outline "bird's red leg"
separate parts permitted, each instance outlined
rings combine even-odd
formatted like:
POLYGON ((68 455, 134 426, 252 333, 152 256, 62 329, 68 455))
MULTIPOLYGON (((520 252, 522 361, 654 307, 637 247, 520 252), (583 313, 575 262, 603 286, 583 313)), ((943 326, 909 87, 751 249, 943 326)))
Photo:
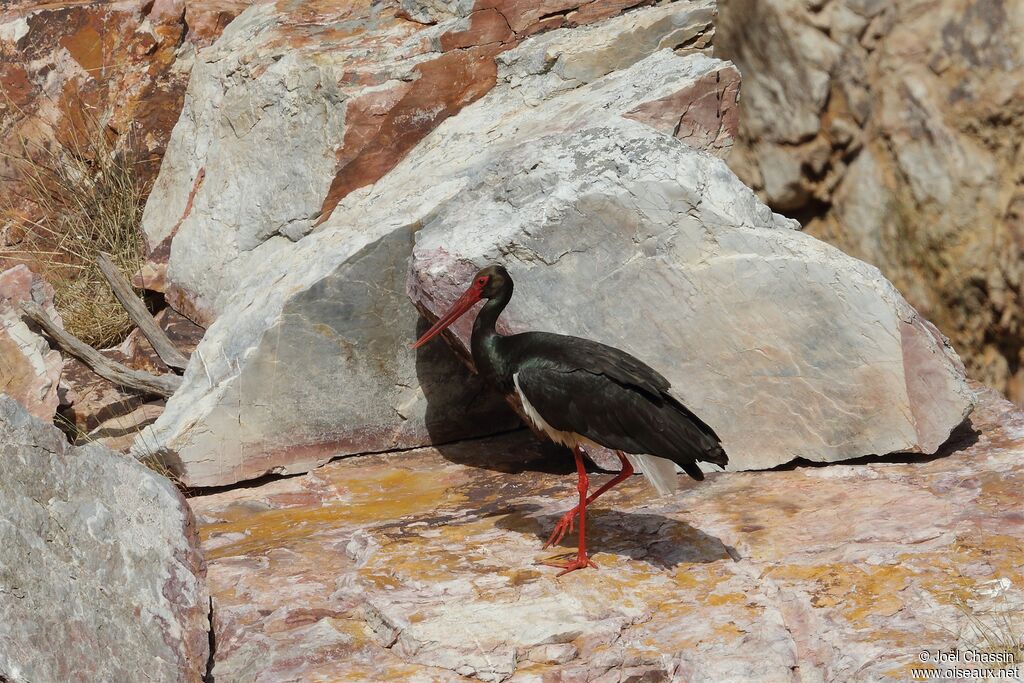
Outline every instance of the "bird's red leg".
POLYGON ((590 560, 586 552, 585 531, 586 506, 588 501, 587 494, 589 486, 589 482, 580 448, 576 446, 573 451, 576 463, 578 475, 578 481, 579 503, 578 508, 580 516, 579 531, 579 543, 576 558, 567 562, 544 561, 543 564, 563 568, 556 576, 561 576, 572 571, 590 566, 596 568, 596 564, 590 560))
MULTIPOLYGON (((600 487, 585 500, 588 505, 601 495, 634 474, 634 470, 630 462, 621 451, 615 451, 622 465, 620 472, 613 478, 600 487)), ((578 505, 566 513, 556 525, 545 545, 544 548, 560 543, 566 533, 572 532, 574 525, 574 520, 580 509, 578 505)))

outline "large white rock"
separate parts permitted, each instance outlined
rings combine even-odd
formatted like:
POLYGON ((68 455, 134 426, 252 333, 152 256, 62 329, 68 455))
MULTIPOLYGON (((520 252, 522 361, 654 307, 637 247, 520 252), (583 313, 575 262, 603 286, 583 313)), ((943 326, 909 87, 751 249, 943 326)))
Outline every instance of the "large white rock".
POLYGON ((194 519, 185 500, 167 479, 97 443, 73 448, 58 429, 29 415, 19 403, 0 393, 0 680, 27 683, 55 681, 137 681, 196 682, 203 680, 209 656, 209 600, 194 519))
MULTIPOLYGON (((587 337, 627 350, 655 367, 671 381, 678 396, 717 431, 730 458, 730 469, 768 468, 796 458, 829 461, 900 451, 933 453, 972 410, 973 398, 957 355, 932 325, 922 320, 878 270, 796 230, 796 224, 771 213, 719 160, 634 122, 610 120, 605 124, 535 139, 495 157, 424 221, 413 256, 410 293, 416 304, 438 318, 463 291, 477 269, 492 262, 506 265, 516 282, 515 294, 503 320, 506 331, 539 329, 587 337)), ((466 353, 473 315, 454 327, 461 350, 466 353)))
MULTIPOLYGON (((221 485, 271 472, 301 472, 335 456, 415 446, 510 428, 516 421, 498 396, 483 389, 441 345, 411 353, 407 348, 424 324, 405 296, 405 277, 416 230, 467 188, 487 184, 493 162, 529 140, 632 116, 631 129, 642 129, 676 147, 672 133, 719 151, 729 146, 737 75, 732 65, 698 54, 681 55, 668 49, 704 34, 713 8, 709 2, 677 3, 640 10, 588 27, 548 32, 499 55, 497 83, 488 95, 443 122, 391 171, 371 185, 346 194, 321 227, 292 241, 276 237, 247 251, 241 268, 233 250, 245 234, 223 223, 224 249, 204 194, 214 173, 208 168, 194 211, 172 243, 169 277, 173 280, 196 264, 175 265, 178 254, 196 254, 209 272, 233 272, 240 280, 237 290, 216 293, 218 316, 193 356, 182 386, 156 424, 139 437, 135 451, 142 456, 157 451, 188 485, 221 485)), ((192 173, 177 173, 174 158, 184 141, 172 143, 165 165, 182 202, 194 184, 192 173)), ((220 128, 198 128, 196 148, 224 135, 220 128)), ((181 281, 202 291, 208 280, 181 281)), ((192 96, 206 91, 193 81, 192 96)), ((278 110, 271 103, 261 120, 278 110)), ((230 29, 222 42, 238 34, 230 29)))

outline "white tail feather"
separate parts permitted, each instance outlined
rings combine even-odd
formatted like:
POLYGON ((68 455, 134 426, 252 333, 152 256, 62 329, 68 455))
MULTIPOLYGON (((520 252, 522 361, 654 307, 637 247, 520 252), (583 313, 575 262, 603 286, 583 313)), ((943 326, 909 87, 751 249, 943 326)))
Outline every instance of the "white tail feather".
POLYGON ((666 495, 675 492, 678 488, 677 464, 666 459, 644 454, 625 454, 636 471, 643 473, 648 479, 660 495, 666 495))

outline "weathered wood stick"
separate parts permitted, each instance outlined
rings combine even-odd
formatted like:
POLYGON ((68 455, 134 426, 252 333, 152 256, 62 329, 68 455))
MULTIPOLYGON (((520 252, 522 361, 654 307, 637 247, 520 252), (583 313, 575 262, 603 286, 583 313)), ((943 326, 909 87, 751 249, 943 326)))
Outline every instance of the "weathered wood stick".
POLYGON ((135 370, 107 358, 91 347, 59 327, 52 321, 39 304, 33 301, 25 301, 20 305, 25 314, 45 331, 48 336, 56 342, 61 349, 78 358, 97 374, 110 381, 122 386, 165 397, 172 395, 181 386, 182 378, 174 374, 156 375, 142 371, 135 370))
POLYGON ((101 251, 97 257, 98 266, 110 285, 115 296, 125 309, 133 322, 149 341, 160 358, 169 367, 183 370, 189 361, 173 344, 149 313, 143 301, 134 293, 129 282, 119 271, 107 253, 101 251))

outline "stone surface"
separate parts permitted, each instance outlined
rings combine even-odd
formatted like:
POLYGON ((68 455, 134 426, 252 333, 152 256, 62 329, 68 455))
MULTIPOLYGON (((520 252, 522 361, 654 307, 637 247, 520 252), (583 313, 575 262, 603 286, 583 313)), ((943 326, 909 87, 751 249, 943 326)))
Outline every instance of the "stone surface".
POLYGON ((191 511, 170 482, 137 463, 96 444, 76 448, 69 445, 60 431, 28 415, 16 401, 0 394, 0 570, 0 677, 19 683, 50 681, 201 681, 206 671, 209 652, 209 600, 204 581, 205 571, 191 511))
POLYGON ((79 442, 97 442, 115 451, 128 453, 144 428, 154 423, 164 411, 165 405, 163 401, 146 400, 141 397, 130 397, 121 401, 111 413, 84 436, 79 436, 79 442))
POLYGON ((21 319, 20 303, 26 301, 33 301, 43 307, 53 319, 59 322, 60 318, 53 306, 54 289, 22 264, 0 273, 0 393, 5 393, 21 403, 33 415, 46 421, 52 420, 58 405, 58 384, 61 378, 62 360, 59 352, 51 349, 48 342, 21 319))
MULTIPOLYGON (((674 392, 719 434, 732 469, 769 468, 799 457, 828 461, 901 451, 933 453, 968 414, 973 403, 958 357, 936 330, 916 313, 876 269, 798 231, 759 202, 721 162, 643 127, 622 123, 545 137, 504 153, 421 223, 411 264, 410 297, 435 320, 460 296, 478 268, 491 263, 504 263, 517 283, 515 293, 501 323, 507 332, 543 330, 586 337, 627 350, 659 370, 673 383, 674 392)), ((472 313, 452 327, 462 356, 467 357, 472 313)))
POLYGON ((677 2, 633 11, 592 25, 540 33, 495 56, 497 81, 489 92, 440 123, 405 158, 374 162, 373 184, 345 194, 329 214, 321 208, 331 185, 387 138, 380 136, 359 151, 347 144, 355 103, 379 94, 380 119, 398 115, 391 88, 408 89, 401 101, 423 103, 430 91, 420 77, 369 90, 333 90, 339 64, 351 70, 353 88, 372 73, 435 63, 453 52, 408 53, 428 35, 450 36, 454 25, 443 22, 429 28, 383 17, 352 37, 328 32, 319 14, 307 23, 259 5, 240 15, 208 54, 224 56, 195 73, 187 106, 146 211, 151 241, 187 213, 171 243, 167 285, 188 288, 202 301, 214 301, 219 314, 194 354, 183 385, 135 453, 157 452, 190 485, 221 485, 273 471, 300 472, 338 455, 411 447, 506 430, 516 422, 499 397, 482 389, 441 345, 411 353, 407 347, 423 324, 405 297, 405 276, 416 229, 466 188, 487 183, 492 162, 529 140, 607 123, 645 131, 678 147, 701 144, 719 152, 729 145, 730 118, 710 118, 711 88, 719 79, 724 112, 735 106, 734 69, 697 51, 713 15, 709 2, 677 2), (220 128, 236 114, 244 119, 257 110, 260 120, 233 124, 252 132, 238 137, 220 128), (242 62, 230 98, 222 98, 222 70, 242 62), (364 47, 371 38, 384 43, 371 59, 364 47), (274 173, 249 175, 248 169, 272 163, 274 173), (191 212, 182 210, 197 186, 191 212), (682 91, 698 103, 691 113, 682 91), (310 233, 315 215, 323 222, 310 233), (681 138, 668 136, 678 126, 681 138))
POLYGON ((1014 643, 1024 631, 1024 522, 1019 509, 1024 470, 1024 415, 988 390, 967 428, 937 457, 912 457, 761 472, 711 474, 702 485, 686 479, 675 496, 657 499, 641 477, 633 477, 593 505, 588 532, 598 570, 579 571, 556 580, 553 569, 534 564, 560 550, 540 550, 547 533, 576 494, 570 458, 552 461, 526 432, 443 447, 336 461, 306 475, 190 499, 199 518, 214 604, 216 679, 244 682, 292 680, 688 681, 692 683, 911 680, 913 668, 979 667, 919 662, 920 651, 984 649, 1024 654, 1014 643), (988 644, 976 629, 992 629, 994 642, 988 644))
MULTIPOLYGON (((130 367, 156 374, 173 372, 159 357, 148 340, 136 327, 116 349, 116 360, 130 367)), ((202 339, 205 330, 171 308, 164 308, 153 317, 174 346, 188 358, 202 339)))
POLYGON ((1021 334, 1022 250, 1024 239, 1024 162, 1019 143, 1024 131, 1024 4, 1010 0, 868 1, 734 0, 721 3, 715 46, 716 55, 736 61, 744 77, 740 138, 728 163, 742 179, 756 189, 772 208, 799 218, 808 231, 879 267, 917 309, 951 338, 965 360, 969 374, 1006 393, 1013 401, 1024 401, 1024 345, 1021 334))
MULTIPOLYGON (((60 414, 67 428, 80 438, 86 435, 102 423, 112 418, 131 413, 144 403, 148 398, 127 388, 119 387, 97 375, 77 359, 70 357, 64 360, 61 382, 61 393, 62 403, 60 414)), ((107 350, 101 353, 114 360, 121 362, 125 357, 114 350, 107 350)))

